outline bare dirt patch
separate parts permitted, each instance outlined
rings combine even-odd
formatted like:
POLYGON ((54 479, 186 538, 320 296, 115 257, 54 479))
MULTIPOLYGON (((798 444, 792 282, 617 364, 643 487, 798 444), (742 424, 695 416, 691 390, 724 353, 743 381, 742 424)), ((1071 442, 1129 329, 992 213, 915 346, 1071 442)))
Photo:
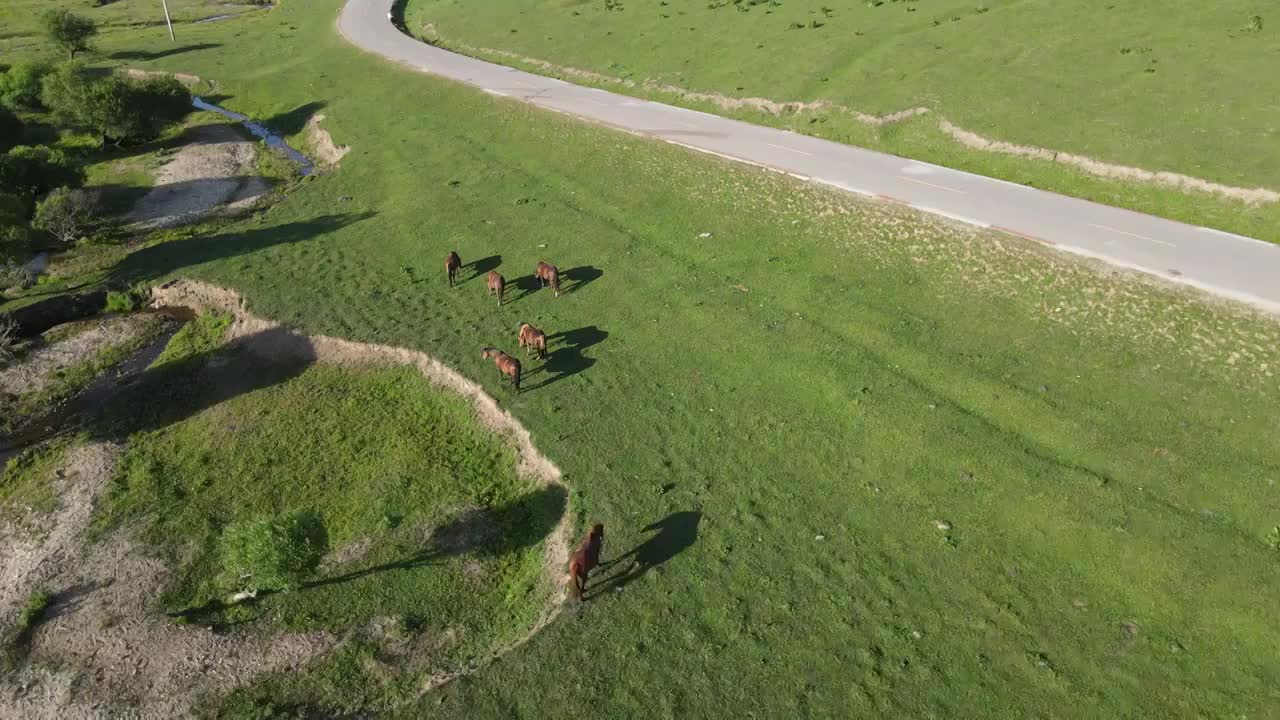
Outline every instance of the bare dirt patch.
POLYGON ((104 348, 128 344, 146 331, 147 317, 130 315, 90 319, 62 326, 58 330, 65 338, 35 350, 22 360, 0 371, 0 392, 15 395, 39 392, 56 380, 61 371, 92 356, 104 348))
POLYGON ((311 153, 317 163, 327 169, 333 169, 350 150, 350 146, 344 145, 336 145, 328 131, 322 128, 320 124, 325 118, 325 114, 316 114, 309 119, 306 125, 306 137, 311 149, 311 153))
POLYGON ((217 212, 233 213, 247 209, 270 190, 265 180, 256 174, 257 144, 244 138, 229 125, 216 124, 200 126, 191 131, 189 140, 161 170, 155 187, 139 201, 130 218, 140 229, 171 227, 196 221, 217 212))
POLYGON ((216 635, 206 629, 175 625, 154 611, 152 604, 169 577, 167 568, 121 530, 97 545, 86 546, 84 538, 98 500, 113 474, 122 448, 109 443, 94 442, 71 449, 50 479, 58 484, 59 506, 50 516, 37 519, 45 534, 33 536, 28 528, 36 523, 0 527, 0 622, 10 623, 28 595, 41 587, 55 593, 46 620, 33 635, 29 665, 0 677, 2 716, 31 718, 104 717, 131 715, 174 717, 186 714, 198 693, 229 689, 260 673, 296 668, 334 646, 335 639, 325 633, 257 635, 237 634, 216 635))
POLYGON ((1270 203, 1280 201, 1280 192, 1262 188, 1243 188, 1225 185, 1190 176, 1164 171, 1152 171, 1139 168, 1107 163, 1089 157, 1037 147, 992 140, 961 128, 944 119, 939 122, 939 127, 952 138, 968 147, 991 152, 1039 159, 1071 166, 1095 176, 1112 179, 1132 180, 1169 186, 1184 191, 1208 193, 1251 204, 1270 203))

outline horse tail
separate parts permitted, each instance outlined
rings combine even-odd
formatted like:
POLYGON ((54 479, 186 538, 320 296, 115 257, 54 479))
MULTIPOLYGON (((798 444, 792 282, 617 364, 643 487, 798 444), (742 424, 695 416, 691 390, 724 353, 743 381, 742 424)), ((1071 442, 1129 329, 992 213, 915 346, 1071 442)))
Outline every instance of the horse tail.
POLYGON ((569 563, 569 573, 570 595, 575 599, 581 600, 582 590, 578 583, 579 566, 576 557, 569 563))

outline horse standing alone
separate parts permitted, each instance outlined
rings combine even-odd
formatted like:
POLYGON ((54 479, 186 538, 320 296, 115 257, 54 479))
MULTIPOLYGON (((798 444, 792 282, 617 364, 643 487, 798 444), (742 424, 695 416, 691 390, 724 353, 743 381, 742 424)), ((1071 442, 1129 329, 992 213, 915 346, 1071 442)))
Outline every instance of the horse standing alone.
POLYGON ((454 285, 455 276, 462 265, 460 258, 455 251, 450 251, 445 258, 444 265, 447 274, 450 288, 454 285))
POLYGON ((553 288, 555 296, 558 298, 561 293, 559 272, 557 267, 548 263, 540 261, 537 265, 535 271, 535 277, 541 281, 541 287, 545 287, 549 285, 553 288))
POLYGON ((486 359, 493 359, 501 377, 509 376, 512 378, 515 391, 519 394, 521 371, 521 364, 519 360, 499 350, 490 347, 482 349, 482 357, 486 359))
POLYGON ((520 325, 518 333, 518 342, 520 347, 525 348, 530 351, 535 351, 537 355, 540 359, 546 357, 546 347, 547 343, 546 336, 544 332, 528 323, 524 323, 520 325))
POLYGON ((601 554, 604 534, 603 525, 597 522, 591 529, 586 537, 571 558, 569 565, 569 578, 571 585, 571 593, 575 598, 580 600, 586 588, 586 584, 591 570, 598 566, 601 554))
POLYGON ((487 275, 488 290, 490 295, 496 294, 498 299, 498 306, 502 304, 505 291, 505 278, 495 271, 491 270, 487 275))

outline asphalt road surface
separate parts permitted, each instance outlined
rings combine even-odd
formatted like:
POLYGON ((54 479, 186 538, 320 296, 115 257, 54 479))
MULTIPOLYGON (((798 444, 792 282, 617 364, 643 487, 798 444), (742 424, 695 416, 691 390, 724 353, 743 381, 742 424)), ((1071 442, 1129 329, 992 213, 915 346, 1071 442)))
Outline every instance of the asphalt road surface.
POLYGON ((1280 314, 1280 246, 1216 230, 1184 224, 990 178, 780 130, 577 85, 456 54, 413 39, 393 26, 390 13, 394 0, 349 0, 338 20, 340 32, 356 46, 400 64, 477 87, 487 93, 519 99, 544 108, 739 161, 765 167, 858 194, 904 204, 968 224, 1002 230, 1121 267, 1139 270, 1280 314))

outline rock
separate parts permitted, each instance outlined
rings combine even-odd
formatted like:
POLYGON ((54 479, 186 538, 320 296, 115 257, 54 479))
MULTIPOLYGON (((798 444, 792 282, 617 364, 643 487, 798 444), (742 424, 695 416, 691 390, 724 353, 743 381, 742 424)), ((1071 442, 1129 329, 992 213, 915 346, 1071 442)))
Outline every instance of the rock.
POLYGON ((952 529, 952 524, 944 520, 935 520, 935 526, 938 530, 943 531, 948 531, 952 529))
POLYGON ((825 540, 825 536, 820 534, 815 536, 815 540, 817 541, 821 541, 825 540))

